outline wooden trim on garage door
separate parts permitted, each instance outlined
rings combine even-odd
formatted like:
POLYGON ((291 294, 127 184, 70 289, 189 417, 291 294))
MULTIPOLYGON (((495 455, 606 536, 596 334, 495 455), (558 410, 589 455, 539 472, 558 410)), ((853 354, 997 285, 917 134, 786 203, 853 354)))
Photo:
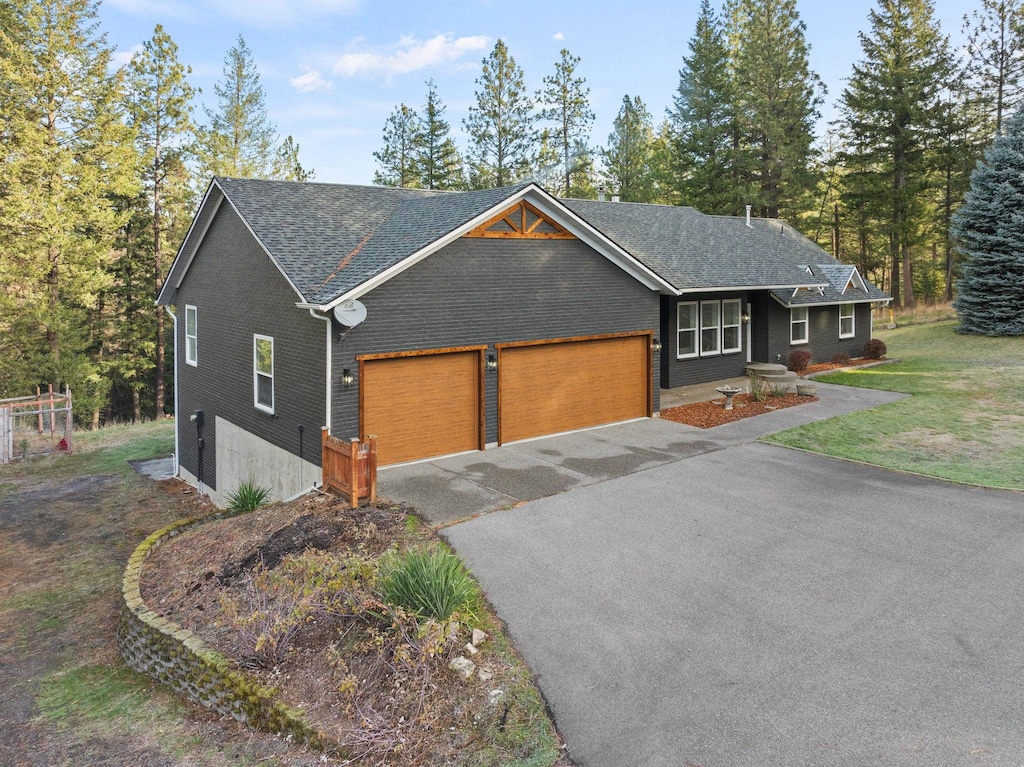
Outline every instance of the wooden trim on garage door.
POLYGON ((652 351, 653 331, 633 331, 620 333, 503 343, 495 345, 498 355, 498 444, 537 436, 652 415, 653 405, 652 351), (636 339, 638 346, 631 349, 630 339, 636 339), (639 351, 643 357, 629 356, 639 351), (516 380, 527 376, 530 380, 516 380))
POLYGON ((483 449, 485 440, 484 423, 485 345, 359 355, 359 435, 365 439, 370 431, 377 433, 380 466, 471 449, 483 449), (459 358, 468 355, 475 379, 471 384, 475 401, 470 403, 474 423, 472 445, 464 439, 465 430, 451 442, 451 425, 459 420, 452 415, 467 415, 466 411, 454 414, 449 410, 455 404, 451 397, 458 391, 468 395, 468 389, 460 387, 460 379, 467 371, 466 365, 459 365, 459 358), (455 365, 451 369, 445 363, 449 361, 455 365), (399 387, 393 392, 389 386, 399 387))

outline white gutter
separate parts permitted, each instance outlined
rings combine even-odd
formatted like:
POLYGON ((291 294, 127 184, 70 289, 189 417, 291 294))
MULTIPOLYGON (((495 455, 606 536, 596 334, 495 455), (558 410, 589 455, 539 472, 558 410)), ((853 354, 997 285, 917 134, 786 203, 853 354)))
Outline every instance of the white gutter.
POLYGON ((333 324, 329 315, 318 314, 314 309, 310 308, 309 313, 311 317, 325 321, 327 323, 326 344, 326 357, 325 361, 326 381, 325 426, 330 430, 332 425, 332 336, 333 324))
POLYGON ((171 317, 174 324, 174 384, 175 390, 174 394, 175 414, 175 446, 173 460, 173 476, 177 477, 179 474, 179 423, 180 413, 178 405, 179 401, 178 368, 177 348, 178 338, 178 329, 176 320, 176 316, 171 310, 169 305, 164 306, 166 313, 171 317))

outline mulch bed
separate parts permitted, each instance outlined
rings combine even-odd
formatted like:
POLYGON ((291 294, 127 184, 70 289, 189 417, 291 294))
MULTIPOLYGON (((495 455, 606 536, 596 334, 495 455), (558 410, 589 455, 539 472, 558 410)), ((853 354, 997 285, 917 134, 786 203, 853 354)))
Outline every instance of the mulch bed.
POLYGON ((801 377, 806 377, 807 375, 836 370, 878 363, 881 360, 861 357, 842 364, 834 363, 817 363, 808 365, 804 370, 797 374, 801 377))
POLYGON ((709 428, 781 409, 818 401, 818 397, 801 396, 794 394, 788 394, 784 396, 771 396, 764 402, 759 402, 750 394, 739 394, 733 397, 734 410, 724 410, 725 398, 685 405, 660 411, 661 417, 667 420, 702 428, 709 428))

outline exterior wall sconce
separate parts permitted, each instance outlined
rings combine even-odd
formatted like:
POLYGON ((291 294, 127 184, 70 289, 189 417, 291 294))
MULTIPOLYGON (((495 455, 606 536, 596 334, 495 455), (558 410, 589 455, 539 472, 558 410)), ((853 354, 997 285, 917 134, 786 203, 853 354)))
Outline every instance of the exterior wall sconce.
POLYGON ((751 316, 749 312, 745 312, 742 316, 741 319, 744 324, 749 324, 751 320, 751 316))
POLYGON ((498 367, 498 363, 494 354, 488 354, 486 361, 486 370, 492 372, 496 371, 498 367))
POLYGON ((342 372, 341 380, 343 387, 347 389, 352 387, 354 383, 354 376, 351 371, 351 369, 345 368, 342 372))
POLYGON ((660 353, 663 347, 662 344, 658 338, 654 338, 652 342, 651 348, 654 353, 660 353))

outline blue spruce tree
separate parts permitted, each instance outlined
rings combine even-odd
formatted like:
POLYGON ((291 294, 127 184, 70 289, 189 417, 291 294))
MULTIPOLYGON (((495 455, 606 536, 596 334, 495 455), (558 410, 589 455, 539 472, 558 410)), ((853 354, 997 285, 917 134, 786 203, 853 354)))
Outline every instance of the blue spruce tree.
POLYGON ((962 206, 953 217, 951 232, 964 259, 963 275, 958 284, 958 296, 954 304, 960 323, 960 332, 996 336, 1024 335, 1024 111, 1019 111, 1004 123, 1003 130, 972 174, 970 189, 962 206))

